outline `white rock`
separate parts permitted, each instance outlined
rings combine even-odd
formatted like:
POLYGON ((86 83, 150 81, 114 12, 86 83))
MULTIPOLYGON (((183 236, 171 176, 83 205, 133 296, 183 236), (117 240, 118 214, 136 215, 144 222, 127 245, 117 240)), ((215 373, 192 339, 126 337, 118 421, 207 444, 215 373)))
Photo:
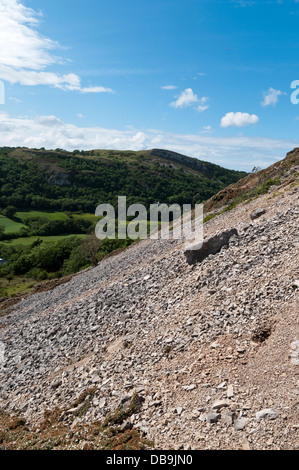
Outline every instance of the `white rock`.
POLYGON ((237 418, 234 422, 234 426, 236 430, 243 430, 245 428, 249 421, 249 419, 247 418, 241 417, 243 418, 237 418))
POLYGON ((219 400, 215 401, 212 405, 212 409, 216 409, 216 410, 220 409, 224 407, 226 407, 230 404, 227 401, 223 400, 219 400))
POLYGON ((276 419, 278 415, 278 414, 274 409, 270 408, 266 409, 264 409, 256 413, 256 417, 257 421, 259 421, 263 419, 270 420, 276 419))

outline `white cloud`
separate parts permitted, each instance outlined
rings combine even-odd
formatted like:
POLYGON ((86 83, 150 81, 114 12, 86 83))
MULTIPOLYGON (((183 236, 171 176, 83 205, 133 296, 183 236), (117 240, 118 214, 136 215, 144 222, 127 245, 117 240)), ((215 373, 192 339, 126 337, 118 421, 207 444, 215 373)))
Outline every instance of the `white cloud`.
POLYGON ((197 111, 202 112, 208 109, 210 107, 207 105, 200 105, 196 107, 197 111))
POLYGON ((0 0, 1 29, 0 32, 0 63, 17 69, 28 68, 38 70, 57 62, 58 58, 48 52, 57 47, 57 43, 40 35, 34 28, 39 22, 37 13, 30 8, 26 7, 18 0, 0 0))
POLYGON ((209 105, 206 104, 209 98, 207 97, 203 97, 198 100, 200 104, 196 107, 197 111, 202 112, 209 108, 209 105))
POLYGON ((238 112, 234 113, 235 112, 229 112, 221 119, 221 123, 220 126, 223 127, 231 127, 229 126, 238 127, 242 127, 250 125, 255 124, 259 121, 259 117, 254 114, 251 115, 247 113, 238 112))
POLYGON ((177 97, 176 101, 170 103, 171 106, 175 108, 182 108, 194 105, 198 105, 194 108, 201 112, 202 111, 206 110, 209 106, 205 104, 209 98, 205 97, 199 98, 193 91, 191 88, 187 88, 177 97))
POLYGON ((144 130, 128 127, 124 130, 108 129, 97 127, 88 127, 78 126, 64 122, 56 116, 37 116, 33 118, 21 117, 16 118, 4 113, 0 113, 0 123, 1 145, 6 146, 23 146, 37 148, 44 147, 49 149, 62 148, 69 150, 80 149, 115 149, 120 150, 124 149, 141 150, 155 148, 163 148, 208 161, 213 162, 228 168, 250 170, 255 166, 265 167, 284 157, 287 152, 299 146, 299 142, 295 140, 290 140, 250 137, 239 136, 233 137, 216 137, 208 135, 192 134, 177 134, 155 129, 148 129, 144 130))
POLYGON ((113 91, 112 89, 99 86, 96 86, 92 87, 88 87, 80 88, 79 86, 79 90, 83 93, 104 93, 106 92, 113 93, 113 91))
POLYGON ((177 89, 177 86, 173 85, 165 85, 167 86, 162 86, 161 89, 166 90, 172 90, 177 89))
POLYGON ((194 95, 192 88, 187 88, 178 96, 177 100, 169 104, 173 107, 176 108, 182 108, 188 106, 189 106, 198 102, 198 97, 195 93, 194 95))
POLYGON ((208 125, 204 126, 202 131, 201 132, 201 133, 206 134, 210 134, 212 131, 213 130, 211 125, 208 125))
POLYGON ((61 64, 63 59, 54 55, 52 52, 60 47, 58 43, 53 40, 43 36, 39 33, 35 27, 39 25, 41 15, 34 11, 34 10, 23 5, 20 0, 0 0, 0 15, 1 19, 0 38, 0 79, 7 81, 13 84, 17 83, 29 86, 44 85, 56 87, 65 90, 79 91, 83 93, 108 92, 113 91, 109 88, 99 87, 81 87, 81 81, 79 76, 73 73, 66 74, 62 75, 58 73, 46 71, 47 67, 61 64))
POLYGON ((266 92, 264 92, 264 99, 261 104, 265 107, 270 105, 274 105, 273 106, 277 103, 279 95, 286 94, 281 91, 282 90, 277 90, 271 87, 270 87, 268 91, 266 92))

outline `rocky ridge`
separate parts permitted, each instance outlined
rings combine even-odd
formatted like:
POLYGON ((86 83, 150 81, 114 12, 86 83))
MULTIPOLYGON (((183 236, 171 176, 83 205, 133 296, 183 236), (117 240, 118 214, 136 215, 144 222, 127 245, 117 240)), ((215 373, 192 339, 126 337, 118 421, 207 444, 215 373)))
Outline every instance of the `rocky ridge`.
POLYGON ((298 236, 299 192, 293 178, 273 191, 249 202, 240 203, 234 210, 219 215, 205 224, 204 233, 206 239, 233 229, 237 231, 218 252, 191 266, 186 262, 182 240, 144 240, 125 251, 102 261, 97 267, 76 276, 67 283, 48 291, 29 296, 15 306, 12 312, 0 319, 0 338, 3 353, 0 365, 0 387, 1 409, 7 411, 20 411, 30 423, 39 423, 45 410, 72 403, 86 390, 93 388, 95 392, 85 414, 70 421, 72 410, 63 417, 66 425, 103 419, 111 411, 137 393, 144 398, 141 410, 130 417, 124 425, 135 427, 155 442, 155 449, 298 449, 299 326, 298 322, 299 242, 298 236), (264 210, 258 217, 249 217, 257 209, 264 210))

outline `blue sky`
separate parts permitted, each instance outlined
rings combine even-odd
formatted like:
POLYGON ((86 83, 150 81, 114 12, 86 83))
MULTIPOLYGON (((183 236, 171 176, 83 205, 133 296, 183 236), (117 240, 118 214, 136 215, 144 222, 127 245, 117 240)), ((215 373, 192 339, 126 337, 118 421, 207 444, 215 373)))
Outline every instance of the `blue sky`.
POLYGON ((5 88, 5 97, 0 105, 0 145, 74 149, 106 148, 139 150, 153 148, 166 148, 231 168, 250 170, 255 166, 264 167, 284 157, 285 153, 298 146, 299 106, 291 102, 292 82, 299 79, 299 0, 285 0, 208 0, 125 0, 0 0, 0 78, 5 88))

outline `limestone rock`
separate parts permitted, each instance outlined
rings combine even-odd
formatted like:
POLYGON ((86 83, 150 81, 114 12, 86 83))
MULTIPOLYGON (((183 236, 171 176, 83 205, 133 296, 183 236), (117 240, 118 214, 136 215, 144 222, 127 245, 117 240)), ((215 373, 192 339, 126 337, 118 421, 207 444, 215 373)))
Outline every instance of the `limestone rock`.
POLYGON ((267 212, 266 211, 266 210, 262 208, 257 208, 257 209, 253 211, 250 215, 251 220, 254 220, 260 217, 267 212))
POLYGON ((191 265, 202 261, 211 254, 214 255, 220 252, 221 248, 227 245, 231 237, 239 234, 235 228, 230 230, 221 232, 221 233, 202 241, 203 242, 201 246, 195 246, 189 249, 184 252, 187 262, 191 265))

